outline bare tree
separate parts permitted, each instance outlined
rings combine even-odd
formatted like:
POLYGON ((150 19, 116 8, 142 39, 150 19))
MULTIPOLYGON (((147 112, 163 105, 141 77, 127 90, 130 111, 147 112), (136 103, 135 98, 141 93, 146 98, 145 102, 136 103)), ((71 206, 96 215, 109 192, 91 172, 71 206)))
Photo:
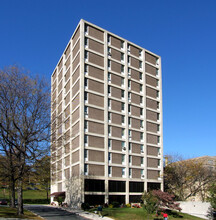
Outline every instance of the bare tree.
POLYGON ((83 175, 79 175, 79 176, 74 175, 72 176, 66 180, 66 196, 65 201, 67 204, 69 206, 76 209, 81 207, 82 199, 81 195, 83 191, 84 176, 83 175))
POLYGON ((200 196, 202 201, 204 201, 206 197, 207 188, 211 183, 215 181, 215 172, 213 172, 201 162, 197 160, 191 159, 187 160, 183 160, 175 162, 173 162, 169 164, 165 167, 164 172, 165 190, 173 194, 175 194, 178 199, 183 201, 193 196, 198 195, 200 196))
MULTIPOLYGON (((42 155, 47 151, 47 143, 49 140, 50 112, 50 94, 48 86, 44 79, 40 79, 37 77, 32 77, 23 70, 15 66, 10 66, 0 71, 0 135, 1 139, 0 148, 4 155, 9 158, 8 150, 16 163, 17 171, 17 184, 18 206, 18 215, 23 214, 23 205, 22 192, 23 178, 26 165, 42 155)), ((13 166, 11 163, 11 169, 13 166)))

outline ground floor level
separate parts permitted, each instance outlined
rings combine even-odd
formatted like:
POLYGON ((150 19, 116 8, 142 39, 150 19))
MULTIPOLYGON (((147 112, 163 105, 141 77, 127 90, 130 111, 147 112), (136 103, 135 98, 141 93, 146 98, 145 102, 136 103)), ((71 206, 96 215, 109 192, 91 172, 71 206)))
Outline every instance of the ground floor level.
POLYGON ((79 203, 79 204, 84 203, 88 203, 89 205, 110 204, 114 202, 118 202, 119 204, 138 203, 142 202, 142 195, 144 191, 150 191, 156 189, 162 189, 162 182, 154 182, 134 181, 110 180, 106 181, 102 179, 95 179, 87 178, 82 180, 72 181, 68 183, 69 187, 66 187, 64 191, 60 188, 55 191, 52 188, 52 193, 51 202, 55 200, 57 201, 58 193, 57 192, 65 192, 65 196, 66 200, 65 201, 70 204, 72 200, 75 201, 74 204, 79 203))

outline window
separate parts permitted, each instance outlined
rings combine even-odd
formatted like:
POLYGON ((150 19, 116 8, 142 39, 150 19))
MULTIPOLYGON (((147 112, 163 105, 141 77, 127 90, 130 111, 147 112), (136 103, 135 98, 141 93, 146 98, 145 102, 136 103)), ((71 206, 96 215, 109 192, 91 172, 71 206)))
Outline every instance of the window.
POLYGON ((88 114, 88 107, 86 105, 84 108, 84 114, 87 118, 88 114))
POLYGON ((88 61, 88 51, 85 51, 84 58, 85 56, 85 61, 88 61))
POLYGON ((156 61, 156 65, 159 65, 159 59, 157 57, 156 61))
POLYGON ((143 116, 143 110, 144 109, 140 108, 140 116, 143 116))
POLYGON ((128 111, 130 115, 131 113, 131 105, 129 103, 128 107, 128 111))
POLYGON ((144 166, 144 159, 145 158, 141 157, 141 166, 144 166))
POLYGON ((121 78, 121 86, 124 87, 124 78, 121 78))
POLYGON ((132 69, 128 68, 128 77, 132 76, 131 75, 131 70, 132 69))
POLYGON ((157 125, 157 132, 160 132, 160 125, 157 125))
POLYGON ((128 121, 129 127, 131 127, 131 118, 129 116, 128 121))
POLYGON ((145 178, 144 174, 144 170, 142 168, 141 173, 141 178, 144 179, 145 178))
POLYGON ((88 121, 85 120, 84 123, 84 129, 86 133, 88 130, 88 121))
POLYGON ((125 168, 122 168, 122 177, 125 177, 125 168))
POLYGON ((143 102, 143 98, 144 97, 140 96, 140 103, 142 106, 143 102))
POLYGON ((86 134, 84 137, 84 142, 85 146, 88 145, 88 136, 86 134))
POLYGON ((158 160, 158 167, 160 167, 160 160, 158 160))
POLYGON ((125 155, 123 153, 122 158, 122 164, 125 164, 125 155))
POLYGON ((88 34, 88 25, 85 25, 85 33, 88 34))
POLYGON ((84 85, 87 90, 88 88, 88 79, 86 77, 84 80, 84 85))
POLYGON ((128 52, 130 52, 130 45, 128 45, 127 50, 128 48, 128 52))
POLYGON ((131 87, 131 82, 132 81, 128 80, 128 88, 130 91, 131 87))
POLYGON ((88 150, 86 148, 84 151, 84 157, 85 161, 88 161, 88 150))
POLYGON ((141 154, 142 153, 144 153, 144 145, 140 145, 141 154))
POLYGON ((84 92, 84 100, 86 104, 88 101, 88 93, 86 92, 84 92))
POLYGON ((120 116, 122 117, 122 124, 125 124, 125 116, 124 115, 120 116))
POLYGON ((160 107, 160 103, 158 101, 157 103, 157 109, 161 108, 160 107))
POLYGON ((124 90, 121 90, 121 98, 124 99, 124 90))
POLYGON ((160 116, 158 112, 157 114, 157 121, 161 120, 160 119, 160 116))
POLYGON ((112 113, 108 112, 108 121, 111 122, 111 114, 112 113))
POLYGON ((132 170, 133 169, 129 168, 129 178, 132 178, 132 170))
POLYGON ((139 61, 139 68, 142 69, 142 61, 139 61))
POLYGON ((143 88, 143 87, 140 83, 140 91, 142 94, 143 88))
POLYGON ((108 135, 111 136, 111 126, 109 124, 108 129, 108 135))
POLYGON ((126 129, 122 128, 122 137, 125 137, 125 130, 126 129))
POLYGON ((84 174, 87 175, 88 175, 88 164, 84 164, 84 174))
POLYGON ((159 76, 159 71, 160 70, 156 69, 156 76, 159 76))
POLYGON ((132 161, 132 157, 133 156, 129 155, 129 165, 131 165, 132 161))
POLYGON ((139 76, 140 81, 142 81, 142 73, 140 71, 139 76))
POLYGON ((124 73, 124 65, 121 65, 121 73, 124 73))
POLYGON ((110 110, 111 106, 111 101, 112 100, 108 99, 108 107, 110 110))
POLYGON ((85 48, 88 48, 88 38, 85 37, 85 48))
POLYGON ((128 56, 128 65, 132 64, 131 63, 131 58, 132 57, 128 56))
POLYGON ((144 128, 144 124, 143 120, 140 120, 140 128, 143 129, 144 128))
POLYGON ((111 55, 111 49, 112 48, 108 47, 108 55, 111 55))
POLYGON ((110 164, 111 162, 111 153, 109 151, 108 156, 108 160, 110 164))
POLYGON ((112 170, 111 166, 108 166, 108 174, 110 178, 112 175, 112 170))
POLYGON ((130 139, 132 135, 131 136, 132 132, 131 130, 128 130, 128 134, 130 139))
POLYGON ((121 143, 122 149, 125 148, 125 142, 123 140, 121 143))
POLYGON ((84 67, 85 75, 89 74, 88 73, 88 65, 86 63, 84 67))
POLYGON ((112 147, 111 145, 111 141, 112 140, 108 139, 108 147, 110 151, 112 147))
POLYGON ((142 50, 139 50, 139 57, 142 58, 142 50))
POLYGON ((112 43, 111 42, 111 37, 112 36, 108 35, 108 44, 112 43))
POLYGON ((157 142, 159 145, 160 141, 160 136, 158 136, 157 138, 157 142))
POLYGON ((159 87, 159 80, 156 80, 156 86, 159 87))
POLYGON ((130 142, 129 144, 129 152, 131 153, 132 148, 132 144, 130 142))
POLYGON ((111 88, 112 87, 108 86, 108 94, 110 97, 111 93, 111 88))
POLYGON ((123 103, 121 103, 121 107, 122 111, 125 111, 125 104, 123 103))
POLYGON ((121 41, 121 49, 124 49, 124 43, 125 42, 121 41))
POLYGON ((159 91, 157 91, 157 98, 159 98, 159 91))
POLYGON ((108 67, 109 71, 111 67, 111 62, 112 61, 108 60, 108 67))
POLYGON ((128 95, 128 100, 130 103, 131 99, 131 92, 129 92, 128 95))
POLYGON ((124 55, 125 54, 121 53, 121 61, 124 62, 124 55))
POLYGON ((108 82, 111 82, 111 75, 112 74, 108 73, 108 82))
POLYGON ((158 148, 158 156, 162 155, 161 154, 160 148, 158 148))
POLYGON ((144 138, 142 131, 140 134, 140 140, 143 141, 143 136, 144 138))

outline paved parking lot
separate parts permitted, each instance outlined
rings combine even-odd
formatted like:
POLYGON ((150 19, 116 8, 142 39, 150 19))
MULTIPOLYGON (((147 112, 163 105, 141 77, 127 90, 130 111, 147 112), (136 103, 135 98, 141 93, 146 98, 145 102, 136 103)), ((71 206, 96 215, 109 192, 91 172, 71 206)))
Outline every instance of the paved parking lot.
POLYGON ((85 219, 73 213, 65 211, 66 210, 59 209, 54 207, 38 205, 25 205, 25 209, 27 209, 35 213, 36 214, 40 215, 42 217, 47 220, 83 220, 85 219))

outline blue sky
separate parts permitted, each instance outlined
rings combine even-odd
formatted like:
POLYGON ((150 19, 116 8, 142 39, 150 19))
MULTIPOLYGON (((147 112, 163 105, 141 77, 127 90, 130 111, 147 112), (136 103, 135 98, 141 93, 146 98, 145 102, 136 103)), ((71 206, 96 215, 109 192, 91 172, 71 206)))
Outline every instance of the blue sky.
POLYGON ((216 56, 216 0, 137 0, 132 1, 124 0, 111 0, 107 1, 99 0, 6 0, 0 0, 0 69, 8 65, 17 64, 35 73, 43 75, 49 80, 52 72, 81 17, 82 18, 135 43, 161 56, 162 58, 163 90, 164 154, 179 154, 185 157, 193 157, 207 155, 216 156, 216 119, 215 115, 216 105, 216 93, 215 89, 216 79, 216 70, 215 66, 216 56))

